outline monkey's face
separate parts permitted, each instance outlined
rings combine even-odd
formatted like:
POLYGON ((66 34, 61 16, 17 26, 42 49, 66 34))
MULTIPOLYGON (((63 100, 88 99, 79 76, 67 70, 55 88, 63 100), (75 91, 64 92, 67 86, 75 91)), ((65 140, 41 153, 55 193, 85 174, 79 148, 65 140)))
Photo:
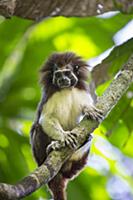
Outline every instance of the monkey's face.
POLYGON ((76 86, 76 85, 78 81, 78 79, 70 67, 72 66, 66 66, 62 68, 56 68, 53 73, 53 81, 52 79, 53 84, 57 86, 59 88, 65 88, 72 87, 76 86))
POLYGON ((55 53, 50 56, 40 71, 41 73, 41 77, 40 81, 44 88, 48 96, 50 96, 59 89, 73 87, 77 87, 77 88, 86 90, 86 82, 88 78, 88 64, 84 61, 83 61, 81 57, 71 52, 67 52, 63 53, 55 53))

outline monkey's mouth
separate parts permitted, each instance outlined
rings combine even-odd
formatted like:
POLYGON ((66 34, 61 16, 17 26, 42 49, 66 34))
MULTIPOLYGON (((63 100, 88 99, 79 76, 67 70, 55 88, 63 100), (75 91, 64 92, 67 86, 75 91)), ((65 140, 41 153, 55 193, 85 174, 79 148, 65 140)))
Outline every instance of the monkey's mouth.
POLYGON ((66 88, 71 86, 71 82, 69 78, 65 77, 66 78, 62 78, 58 79, 57 84, 59 88, 66 88))
POLYGON ((72 85, 66 84, 59 86, 61 88, 67 88, 71 86, 72 85))

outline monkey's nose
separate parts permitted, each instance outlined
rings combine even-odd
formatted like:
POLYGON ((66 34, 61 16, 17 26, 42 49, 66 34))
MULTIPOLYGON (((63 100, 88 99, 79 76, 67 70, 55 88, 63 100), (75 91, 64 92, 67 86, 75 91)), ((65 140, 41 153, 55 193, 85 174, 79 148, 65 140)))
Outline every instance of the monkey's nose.
POLYGON ((60 84, 67 84, 69 82, 67 78, 63 78, 59 80, 60 84))
POLYGON ((70 84, 70 80, 66 77, 61 77, 63 78, 59 79, 59 82, 60 86, 69 86, 70 84))

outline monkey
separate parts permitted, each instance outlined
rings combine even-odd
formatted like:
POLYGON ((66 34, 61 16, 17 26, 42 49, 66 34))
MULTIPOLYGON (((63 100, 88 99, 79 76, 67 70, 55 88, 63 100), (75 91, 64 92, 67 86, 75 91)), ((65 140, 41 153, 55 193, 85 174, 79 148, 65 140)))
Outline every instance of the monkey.
MULTIPOLYGON (((38 107, 35 121, 32 126, 31 131, 31 142, 33 154, 38 166, 42 165, 46 158, 49 152, 53 150, 58 150, 65 146, 75 149, 77 144, 77 134, 72 132, 72 131, 84 116, 94 120, 102 120, 102 112, 95 107, 93 99, 89 91, 89 85, 87 82, 89 70, 88 64, 79 56, 72 52, 66 52, 64 53, 53 53, 48 59, 42 67, 40 71, 41 76, 40 81, 42 88, 42 98, 40 102, 38 107)), ((53 196, 53 200, 66 200, 66 194, 65 190, 69 179, 71 179, 81 171, 86 164, 90 149, 90 144, 85 149, 83 144, 79 149, 75 151, 69 159, 65 162, 60 170, 56 176, 50 181, 49 180, 48 186, 53 196)))

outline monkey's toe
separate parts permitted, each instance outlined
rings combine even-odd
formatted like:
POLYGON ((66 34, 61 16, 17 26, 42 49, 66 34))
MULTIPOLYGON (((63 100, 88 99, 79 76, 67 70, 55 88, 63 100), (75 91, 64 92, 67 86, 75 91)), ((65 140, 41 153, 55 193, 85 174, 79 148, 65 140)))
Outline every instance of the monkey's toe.
POLYGON ((58 141, 52 141, 48 146, 46 151, 48 155, 51 151, 53 151, 58 150, 63 147, 65 146, 64 142, 58 141))

